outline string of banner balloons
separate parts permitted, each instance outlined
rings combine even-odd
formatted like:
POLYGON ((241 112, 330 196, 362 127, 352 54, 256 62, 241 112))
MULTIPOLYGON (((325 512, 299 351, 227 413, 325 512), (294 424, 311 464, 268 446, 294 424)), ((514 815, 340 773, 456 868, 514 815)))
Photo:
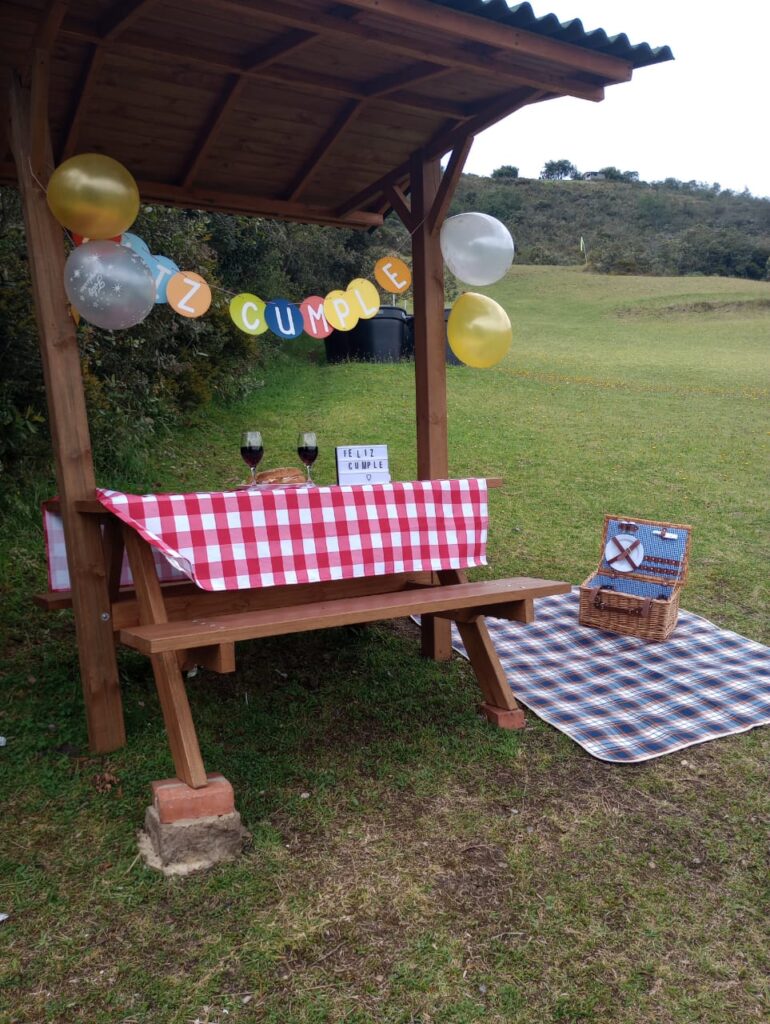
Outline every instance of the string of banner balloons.
MULTIPOLYGON (((76 314, 95 326, 109 330, 127 329, 144 321, 156 304, 168 303, 181 317, 201 318, 212 304, 211 288, 199 273, 182 269, 167 256, 152 253, 144 241, 129 230, 139 212, 140 194, 133 176, 121 163, 106 155, 87 152, 66 160, 53 172, 46 192, 48 204, 56 220, 70 232, 75 247, 65 262, 64 288, 76 314)), ((335 331, 351 331, 360 320, 375 317, 380 307, 380 295, 372 281, 357 277, 343 290, 333 290, 325 296, 311 295, 298 304, 282 298, 266 301, 248 291, 232 296, 228 310, 236 327, 254 337, 270 330, 282 339, 292 340, 304 333, 319 341, 335 331)), ((464 213, 447 219, 441 229, 440 241, 444 262, 459 281, 474 286, 487 286, 501 279, 512 264, 515 245, 505 225, 484 213, 464 213)), ((487 295, 466 291, 453 303, 446 332, 451 349, 464 364, 479 368, 493 366, 505 356, 512 339, 511 321, 502 306, 487 295)), ((373 272, 377 285, 390 294, 403 294, 411 286, 412 276, 408 265, 395 255, 376 262, 373 272)))

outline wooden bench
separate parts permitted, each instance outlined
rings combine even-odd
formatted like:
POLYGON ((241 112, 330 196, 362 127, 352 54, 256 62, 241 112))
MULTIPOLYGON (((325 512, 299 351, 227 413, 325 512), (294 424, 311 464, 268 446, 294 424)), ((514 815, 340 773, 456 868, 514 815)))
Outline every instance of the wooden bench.
POLYGON ((416 586, 393 592, 332 600, 241 613, 197 617, 193 619, 123 628, 119 634, 122 643, 148 655, 169 651, 186 650, 224 643, 315 630, 349 624, 359 624, 419 614, 431 614, 465 623, 483 614, 525 622, 533 621, 533 599, 566 592, 569 585, 554 581, 518 577, 493 581, 473 582, 434 586, 416 586))

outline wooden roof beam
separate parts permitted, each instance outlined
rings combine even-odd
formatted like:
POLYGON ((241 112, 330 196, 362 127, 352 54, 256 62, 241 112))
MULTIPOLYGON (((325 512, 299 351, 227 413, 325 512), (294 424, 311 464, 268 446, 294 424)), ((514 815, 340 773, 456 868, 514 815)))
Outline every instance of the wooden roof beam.
POLYGON ((114 14, 103 22, 96 37, 92 42, 92 50, 78 89, 74 106, 71 113, 63 147, 59 159, 64 160, 74 155, 77 148, 80 126, 83 115, 87 109, 106 56, 107 48, 113 44, 125 30, 129 28, 140 15, 147 13, 159 0, 135 0, 131 4, 119 3, 114 14))
MULTIPOLYGON (((242 74, 232 77, 218 99, 199 136, 183 177, 182 183, 186 188, 192 183, 206 159, 224 121, 248 82, 248 78, 242 74)), ((246 62, 246 70, 251 73, 267 68, 281 58, 307 45, 316 38, 314 33, 301 30, 291 30, 253 53, 246 62)))
POLYGON ((474 15, 456 11, 421 0, 346 0, 349 5, 371 14, 388 17, 418 27, 452 35, 463 40, 482 44, 517 55, 541 59, 561 66, 618 82, 631 80, 632 68, 629 63, 618 58, 532 33, 474 15))
MULTIPOLYGON (((496 102, 487 106, 484 111, 460 125, 446 124, 435 134, 425 147, 424 156, 428 158, 442 155, 463 141, 468 134, 474 136, 481 131, 526 105, 551 98, 551 94, 535 91, 522 95, 521 89, 499 97, 496 102)), ((410 172, 411 158, 361 190, 336 209, 337 215, 345 215, 355 210, 361 210, 367 202, 384 193, 389 186, 403 180, 410 172)))
MULTIPOLYGON (((519 84, 594 101, 603 99, 603 89, 594 83, 569 74, 514 67, 509 56, 503 58, 491 52, 474 53, 465 42, 442 42, 438 39, 431 42, 430 61, 450 68, 458 68, 514 84, 519 84)), ((401 34, 371 27, 360 21, 353 21, 338 15, 314 11, 312 15, 312 28, 321 35, 331 35, 362 40, 376 47, 421 60, 425 59, 425 44, 407 39, 401 34)), ((310 15, 305 7, 286 2, 275 4, 273 0, 216 0, 222 10, 235 12, 241 16, 306 29, 310 15)), ((434 7, 434 30, 439 15, 434 7)))
POLYGON ((30 73, 30 125, 31 137, 29 141, 30 153, 29 157, 32 170, 39 178, 44 178, 48 144, 49 123, 48 104, 49 96, 51 51, 66 13, 68 0, 49 0, 33 40, 30 73))
POLYGON ((199 187, 184 188, 177 185, 148 180, 138 180, 137 184, 144 203, 154 202, 190 209, 197 209, 289 220, 305 223, 342 227, 368 229, 382 225, 382 216, 368 211, 355 211, 340 215, 333 209, 288 201, 235 193, 228 190, 199 187))
POLYGON ((365 104, 364 100, 353 100, 346 104, 319 141, 303 165, 298 174, 287 191, 287 200, 296 201, 309 184, 313 175, 318 169, 329 153, 335 141, 339 139, 349 125, 360 113, 365 104))
POLYGON ((129 3, 120 2, 116 4, 114 13, 105 19, 99 27, 100 42, 107 43, 111 42, 127 29, 142 15, 148 13, 160 0, 133 0, 129 3))

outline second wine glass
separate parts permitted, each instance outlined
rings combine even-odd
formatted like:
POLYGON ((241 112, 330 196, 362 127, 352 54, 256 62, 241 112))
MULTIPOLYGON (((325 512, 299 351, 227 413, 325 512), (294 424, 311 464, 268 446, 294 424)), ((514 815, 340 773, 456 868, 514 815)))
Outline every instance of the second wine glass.
POLYGON ((318 455, 318 447, 316 434, 313 432, 300 432, 297 441, 297 451, 300 459, 306 468, 307 474, 307 483, 312 484, 311 472, 311 468, 318 455))

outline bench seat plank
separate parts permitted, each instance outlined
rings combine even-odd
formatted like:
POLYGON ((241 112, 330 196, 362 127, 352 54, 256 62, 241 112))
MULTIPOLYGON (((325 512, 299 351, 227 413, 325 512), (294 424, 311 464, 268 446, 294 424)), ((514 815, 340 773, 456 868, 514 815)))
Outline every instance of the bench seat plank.
POLYGON ((268 636, 281 635, 349 624, 357 624, 418 614, 427 614, 473 608, 490 609, 495 605, 565 593, 571 589, 569 583, 521 577, 429 587, 304 604, 296 607, 281 607, 247 612, 125 628, 120 631, 121 642, 146 654, 185 649, 268 636))

